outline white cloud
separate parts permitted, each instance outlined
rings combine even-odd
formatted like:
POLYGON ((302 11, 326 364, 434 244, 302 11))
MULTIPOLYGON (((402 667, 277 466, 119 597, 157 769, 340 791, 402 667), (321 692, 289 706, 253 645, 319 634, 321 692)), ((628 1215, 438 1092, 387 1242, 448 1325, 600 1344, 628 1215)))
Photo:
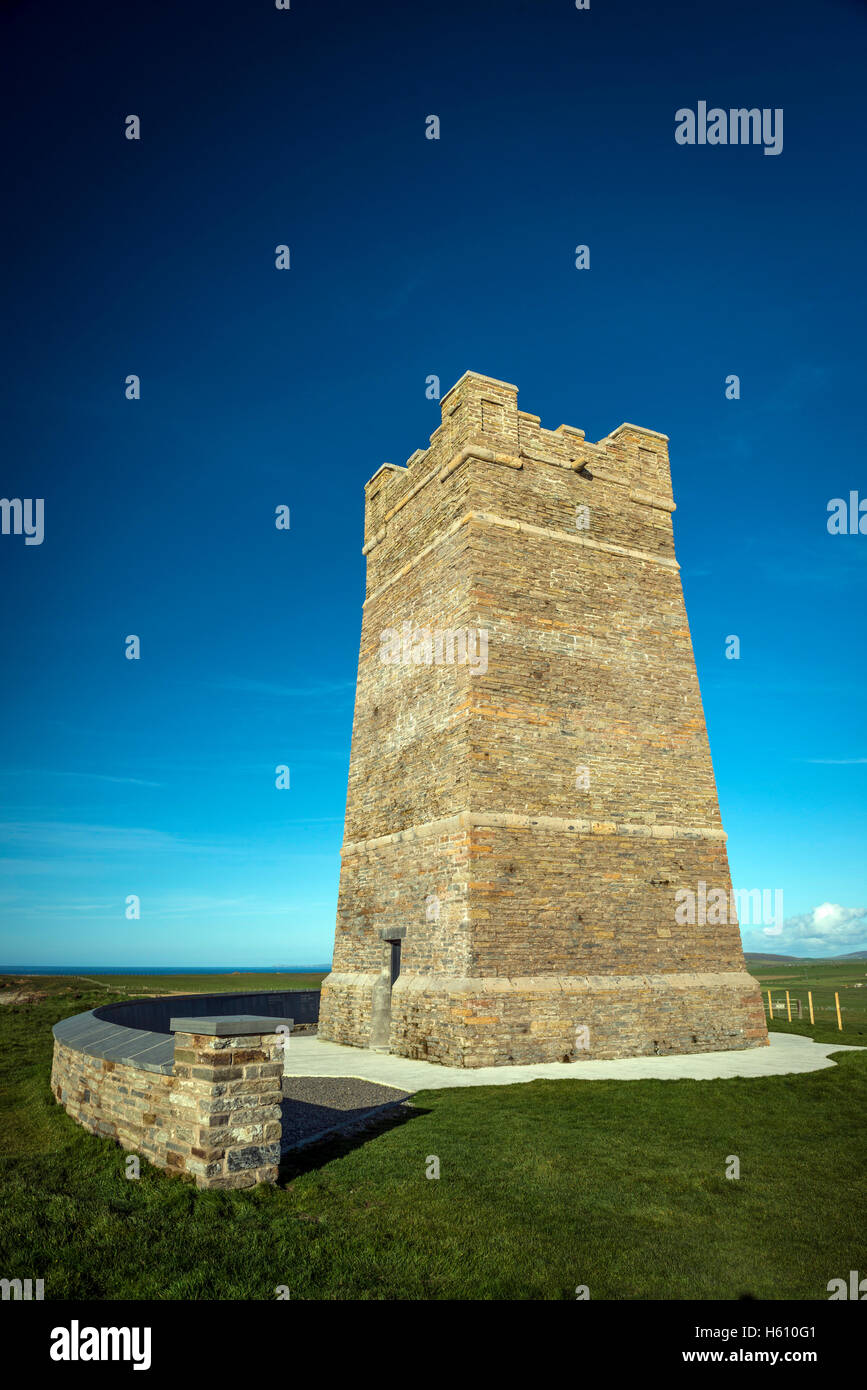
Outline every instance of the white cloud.
POLYGON ((867 758, 837 759, 827 759, 813 758, 805 760, 809 763, 820 765, 828 765, 847 766, 867 764, 867 758))
POLYGON ((744 932, 747 949, 771 949, 776 953, 788 953, 821 956, 846 954, 867 946, 867 907, 846 907, 839 904, 826 902, 805 913, 784 920, 782 931, 744 932))
POLYGON ((0 775, 5 776, 37 778, 51 778, 62 777, 92 780, 116 784, 142 786, 152 788, 160 788, 164 784, 130 777, 121 777, 82 771, 63 771, 53 767, 49 770, 43 769, 0 769, 0 775))
POLYGON ((0 822, 0 842, 19 848, 25 853, 29 850, 51 849, 58 853, 73 853, 85 851, 92 853, 130 851, 135 852, 175 850, 185 848, 185 841, 172 834, 148 828, 107 826, 95 824, 60 822, 0 822))

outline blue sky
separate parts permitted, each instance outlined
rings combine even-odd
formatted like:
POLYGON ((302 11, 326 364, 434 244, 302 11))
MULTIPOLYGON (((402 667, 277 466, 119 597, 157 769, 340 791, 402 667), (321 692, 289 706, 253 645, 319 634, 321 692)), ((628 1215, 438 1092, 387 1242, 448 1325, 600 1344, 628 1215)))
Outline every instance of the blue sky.
POLYGON ((774 939, 745 930, 746 948, 828 955, 866 947, 865 535, 828 535, 828 500, 867 490, 864 462, 864 4, 732 3, 722 7, 532 0, 422 6, 293 1, 290 12, 252 5, 11 6, 4 20, 8 216, 5 255, 11 328, 3 383, 4 497, 45 498, 44 543, 0 535, 4 745, 0 757, 0 964, 274 965, 327 962, 332 944, 363 584, 363 484, 385 459, 402 464, 438 424, 439 404, 424 397, 429 374, 449 387, 467 368, 519 384, 521 408, 599 438, 627 419, 669 434, 677 511, 674 526, 735 885, 784 889, 786 928, 774 939), (676 144, 675 111, 699 103, 784 110, 784 149, 676 144), (141 635, 141 661, 124 659, 124 637, 141 635), (274 269, 276 245, 291 246, 291 271, 274 269), (574 269, 575 245, 591 246, 590 270, 574 269), (141 116, 141 141, 123 138, 129 113, 141 116), (275 790, 275 765, 291 767, 291 789, 275 790), (274 529, 277 505, 291 507, 291 530, 274 529), (141 376, 141 400, 124 398, 128 374, 141 376), (142 898, 139 922, 123 915, 128 894, 142 898), (740 660, 725 659, 727 635, 741 637, 740 660), (427 115, 440 116, 440 140, 425 139, 427 115), (740 376, 740 400, 724 397, 729 374, 740 376))

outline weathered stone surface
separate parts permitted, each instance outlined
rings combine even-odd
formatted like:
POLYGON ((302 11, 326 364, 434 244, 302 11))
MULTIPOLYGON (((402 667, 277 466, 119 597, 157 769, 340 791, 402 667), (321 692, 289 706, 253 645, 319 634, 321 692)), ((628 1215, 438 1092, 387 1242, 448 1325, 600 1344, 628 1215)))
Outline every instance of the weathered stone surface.
POLYGON ((280 1143, 272 1143, 232 1148, 228 1150, 227 1157, 227 1167, 229 1173, 256 1168, 279 1163, 280 1155, 280 1143))
POLYGON ((270 1032, 266 1035, 246 1033, 240 1040, 234 1035, 213 1039, 225 1047, 209 1048, 207 1035, 176 1034, 176 1057, 182 1057, 171 1074, 149 1071, 130 1063, 106 1062, 56 1038, 51 1082, 53 1094, 75 1119, 93 1133, 116 1140, 123 1148, 140 1152, 157 1166, 193 1177, 199 1186, 235 1187, 276 1181, 280 1150, 282 1038, 270 1032), (234 1097, 225 1093, 234 1085, 245 1090, 234 1097))
POLYGON ((680 925, 675 918, 678 888, 731 888, 725 842, 673 539, 673 504, 665 435, 626 424, 595 445, 569 426, 550 431, 517 406, 517 389, 470 372, 442 400, 442 423, 405 469, 385 465, 366 487, 365 549, 368 564, 333 970, 323 983, 319 1030, 326 1039, 467 1066, 740 1048, 768 1042, 758 985, 745 971, 738 926, 680 925), (431 660, 414 635, 421 630, 487 632, 486 665, 431 660), (383 663, 383 633, 402 632, 409 623, 408 662, 383 663), (400 976, 391 988, 389 938, 401 940, 400 976))

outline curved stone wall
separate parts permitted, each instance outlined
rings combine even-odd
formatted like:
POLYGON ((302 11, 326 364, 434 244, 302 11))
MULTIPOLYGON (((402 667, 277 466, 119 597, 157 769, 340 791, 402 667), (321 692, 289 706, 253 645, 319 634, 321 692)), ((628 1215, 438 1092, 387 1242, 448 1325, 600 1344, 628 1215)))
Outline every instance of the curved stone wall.
POLYGON ((293 1018, 293 1031, 318 1023, 320 990, 306 990, 293 990, 183 995, 120 1002, 100 1006, 92 1011, 96 1019, 122 1025, 127 1028, 159 1033, 166 1035, 170 1032, 170 1019, 181 1015, 191 1018, 238 1014, 252 1014, 268 1017, 282 1017, 288 1015, 293 1018))
POLYGON ((276 1179, 280 1154, 283 1051, 286 1036, 293 1028, 293 1005, 310 1021, 318 1012, 317 991, 282 991, 270 994, 191 996, 108 1005, 60 1021, 54 1028, 54 1054, 51 1083, 56 1100, 84 1127, 146 1157, 157 1166, 194 1177, 199 1186, 234 1188, 276 1179), (219 1013, 207 1012, 205 1002, 218 1003, 219 1013), (162 1028, 133 1026, 139 1023, 161 1024, 162 1028))

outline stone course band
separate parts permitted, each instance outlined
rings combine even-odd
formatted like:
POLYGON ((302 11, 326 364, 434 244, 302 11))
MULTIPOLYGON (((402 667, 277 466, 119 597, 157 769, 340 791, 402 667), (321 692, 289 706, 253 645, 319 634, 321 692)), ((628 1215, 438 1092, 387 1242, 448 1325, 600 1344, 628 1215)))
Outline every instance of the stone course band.
POLYGON ((345 843, 340 852, 342 856, 376 849, 387 845, 422 839, 475 828, 535 829, 596 835, 630 835, 647 838, 726 841, 727 833, 720 827, 704 827, 595 821, 579 817, 532 816, 501 812, 464 811, 455 815, 369 839, 345 843))
MULTIPOLYGON (((386 591, 397 581, 410 573, 415 567, 465 526, 471 523, 504 528, 541 539, 563 541, 595 551, 643 561, 677 573, 680 567, 677 561, 648 551, 625 547, 614 543, 600 541, 558 530, 539 526, 485 511, 471 510, 453 523, 366 597, 362 605, 363 609, 386 591)), ((365 553, 374 547, 372 543, 365 548, 365 553)))

